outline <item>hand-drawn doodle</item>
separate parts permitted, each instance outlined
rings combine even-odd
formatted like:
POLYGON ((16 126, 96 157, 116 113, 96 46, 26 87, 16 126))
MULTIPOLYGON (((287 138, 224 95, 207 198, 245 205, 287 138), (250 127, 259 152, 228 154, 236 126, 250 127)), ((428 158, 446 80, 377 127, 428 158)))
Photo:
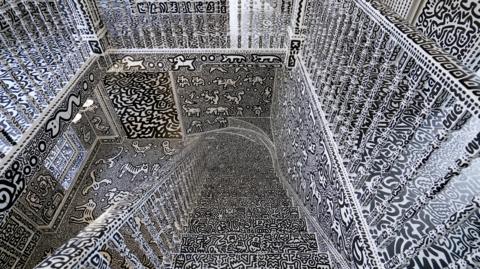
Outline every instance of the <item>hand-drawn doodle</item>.
POLYGON ((84 223, 88 224, 94 221, 95 219, 93 213, 97 205, 94 200, 90 198, 87 203, 75 207, 75 211, 82 211, 82 215, 81 217, 77 217, 71 216, 70 219, 70 223, 82 224, 84 223))
POLYGON ((215 66, 217 67, 210 67, 209 72, 210 73, 217 72, 215 71, 222 73, 227 73, 228 71, 223 68, 219 66, 215 66))
POLYGON ((213 95, 209 95, 211 94, 206 90, 201 93, 201 95, 205 100, 211 104, 216 105, 218 104, 219 98, 219 92, 218 90, 214 90, 213 93, 213 95))
POLYGON ((187 133, 199 132, 203 132, 203 126, 202 122, 197 120, 193 120, 193 122, 192 120, 188 129, 187 128, 187 133))
POLYGON ((81 100, 79 96, 75 95, 71 94, 73 95, 70 95, 67 101, 67 109, 65 110, 59 110, 54 117, 47 122, 46 127, 46 131, 50 132, 51 137, 55 137, 59 134, 60 130, 61 120, 65 120, 66 121, 71 119, 73 115, 73 110, 75 105, 77 107, 81 105, 81 100))
POLYGON ((145 70, 146 68, 144 65, 144 59, 138 60, 133 60, 135 59, 131 56, 125 56, 121 61, 125 66, 126 69, 129 70, 133 68, 135 68, 139 70, 145 70))
POLYGON ((111 128, 107 125, 102 124, 102 120, 101 117, 97 116, 94 116, 91 121, 91 122, 94 126, 95 129, 100 131, 102 132, 106 132, 111 128))
POLYGON ((227 79, 222 79, 217 77, 214 81, 213 79, 213 83, 215 83, 219 86, 223 86, 224 90, 225 89, 229 86, 236 88, 236 84, 240 79, 240 77, 239 77, 235 80, 229 78, 227 79))
POLYGON ((96 177, 95 172, 93 169, 90 173, 90 178, 92 182, 91 184, 84 187, 82 191, 83 196, 84 195, 87 195, 90 190, 92 189, 96 191, 97 189, 98 191, 100 187, 103 182, 105 185, 111 184, 112 182, 111 180, 106 178, 99 181, 96 181, 96 177))
POLYGON ((259 63, 266 63, 264 62, 270 63, 281 62, 281 58, 277 56, 273 55, 264 55, 252 54, 252 62, 259 63))
POLYGON ((233 55, 221 54, 222 58, 221 62, 232 63, 230 64, 236 63, 240 64, 240 63, 248 61, 247 60, 247 58, 245 56, 241 55, 233 55))
POLYGON ((185 86, 189 86, 191 85, 189 80, 185 76, 181 75, 179 76, 178 76, 177 80, 177 84, 182 88, 187 87, 185 86))
POLYGON ((144 146, 140 146, 138 141, 133 141, 132 144, 132 148, 133 146, 134 150, 136 153, 135 155, 139 154, 143 154, 145 157, 145 153, 152 148, 152 144, 150 143, 144 146))
POLYGON ((124 148, 125 147, 122 146, 118 147, 119 151, 118 153, 113 155, 113 156, 106 159, 98 159, 95 163, 95 165, 103 164, 107 164, 108 169, 109 168, 111 168, 115 165, 115 161, 123 152, 124 148))
POLYGON ((263 78, 259 76, 250 76, 252 77, 247 77, 242 81, 251 83, 254 87, 257 84, 263 85, 266 80, 266 78, 263 78))
POLYGON ((220 124, 219 125, 220 128, 224 128, 228 126, 228 120, 226 118, 222 117, 216 117, 213 121, 207 120, 208 124, 212 125, 216 124, 220 124))
POLYGON ((190 116, 197 115, 195 116, 200 117, 201 109, 199 108, 191 108, 187 107, 184 105, 182 105, 183 110, 187 113, 187 116, 192 117, 190 116))
POLYGON ((184 55, 177 55, 177 56, 170 58, 167 59, 172 63, 173 63, 172 68, 173 71, 177 71, 181 68, 183 67, 190 71, 195 71, 194 60, 195 62, 196 58, 188 59, 186 59, 184 55))
POLYGON ((197 86, 195 87, 201 86, 205 86, 205 80, 202 78, 197 76, 193 76, 192 78, 192 82, 193 86, 197 86))
POLYGON ((119 177, 121 177, 127 172, 132 175, 132 179, 131 177, 130 181, 134 181, 137 176, 141 173, 148 173, 149 164, 148 163, 135 166, 130 163, 126 163, 120 168, 120 172, 119 177))
POLYGON ((170 147, 170 142, 167 140, 166 140, 162 142, 162 146, 163 152, 164 154, 170 156, 176 153, 176 150, 175 149, 170 147))
POLYGON ((219 114, 223 114, 225 116, 229 116, 228 108, 226 107, 208 107, 207 109, 206 107, 205 113, 210 115, 214 114, 212 115, 218 116, 219 114))
POLYGON ((242 97, 245 93, 243 90, 241 91, 236 92, 236 96, 232 96, 230 92, 225 93, 224 96, 228 101, 236 104, 240 104, 242 97))

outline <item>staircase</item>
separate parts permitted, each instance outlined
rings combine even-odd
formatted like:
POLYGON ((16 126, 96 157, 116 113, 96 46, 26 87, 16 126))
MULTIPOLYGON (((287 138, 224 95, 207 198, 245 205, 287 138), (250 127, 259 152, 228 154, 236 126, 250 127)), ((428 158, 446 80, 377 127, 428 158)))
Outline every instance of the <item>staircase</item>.
POLYGON ((330 268, 328 253, 319 253, 315 234, 308 232, 306 222, 299 214, 298 208, 294 207, 278 179, 272 175, 262 175, 257 177, 235 176, 220 176, 207 178, 196 207, 191 215, 188 226, 181 236, 181 245, 178 254, 174 255, 173 268, 296 268, 330 268))

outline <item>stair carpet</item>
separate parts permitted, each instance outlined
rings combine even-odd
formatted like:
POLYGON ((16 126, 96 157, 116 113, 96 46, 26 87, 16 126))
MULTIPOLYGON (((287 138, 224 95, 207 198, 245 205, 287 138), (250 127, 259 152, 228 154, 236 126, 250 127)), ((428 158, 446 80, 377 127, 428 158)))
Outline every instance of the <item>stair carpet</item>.
POLYGON ((325 269, 330 268, 328 254, 318 252, 317 240, 314 234, 308 232, 305 220, 299 215, 298 208, 292 206, 292 201, 288 197, 278 179, 273 176, 268 176, 261 179, 255 178, 230 177, 212 178, 207 179, 202 192, 190 217, 189 223, 181 237, 181 242, 179 253, 175 254, 172 268, 220 268, 224 269, 235 268, 287 268, 291 269, 302 268, 316 268, 325 269))

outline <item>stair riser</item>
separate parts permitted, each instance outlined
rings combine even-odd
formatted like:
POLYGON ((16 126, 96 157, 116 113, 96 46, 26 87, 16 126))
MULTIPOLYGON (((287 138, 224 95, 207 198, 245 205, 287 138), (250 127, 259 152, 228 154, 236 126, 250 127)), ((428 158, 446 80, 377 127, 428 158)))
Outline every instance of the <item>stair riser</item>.
POLYGON ((219 254, 260 253, 313 253, 317 252, 317 244, 315 236, 311 234, 300 234, 296 235, 286 234, 212 234, 208 235, 202 234, 185 234, 182 239, 182 244, 180 250, 181 253, 206 253, 219 254))
POLYGON ((188 233, 303 233, 307 232, 305 221, 298 219, 267 219, 263 220, 253 219, 225 220, 193 219, 187 229, 188 233))
POLYGON ((254 208, 196 208, 192 215, 192 218, 213 218, 232 219, 237 218, 260 219, 273 219, 277 218, 282 219, 291 219, 300 218, 299 213, 297 208, 293 207, 280 207, 276 208, 260 207, 254 208))

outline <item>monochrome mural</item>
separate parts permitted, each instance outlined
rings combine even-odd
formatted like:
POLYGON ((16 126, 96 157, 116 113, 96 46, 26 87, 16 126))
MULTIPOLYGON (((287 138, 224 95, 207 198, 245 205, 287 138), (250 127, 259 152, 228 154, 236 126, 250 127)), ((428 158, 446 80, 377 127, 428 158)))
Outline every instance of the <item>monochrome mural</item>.
POLYGON ((228 127, 228 117, 269 117, 270 113, 270 108, 273 91, 275 72, 274 68, 267 66, 245 65, 214 65, 206 64, 202 66, 201 71, 180 73, 174 71, 173 76, 182 116, 183 126, 187 134, 203 132, 214 129, 228 127))
POLYGON ((180 125, 174 99, 171 82, 168 73, 151 73, 139 72, 137 73, 109 73, 105 78, 105 90, 109 97, 113 105, 119 119, 128 138, 177 138, 181 137, 180 125))

